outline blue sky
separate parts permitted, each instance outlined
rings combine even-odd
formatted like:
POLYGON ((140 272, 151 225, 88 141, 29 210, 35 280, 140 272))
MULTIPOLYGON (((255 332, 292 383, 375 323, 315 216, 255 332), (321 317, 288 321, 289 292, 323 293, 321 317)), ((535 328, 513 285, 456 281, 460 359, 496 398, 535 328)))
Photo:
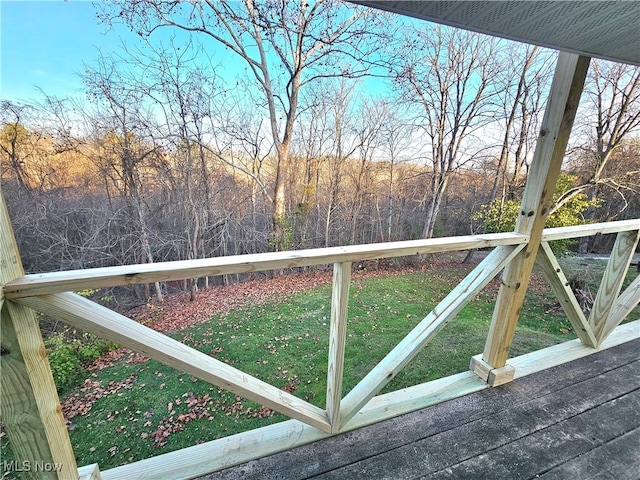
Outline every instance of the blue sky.
MULTIPOLYGON (((89 0, 0 0, 0 98, 13 101, 26 101, 39 100, 43 97, 39 89, 47 94, 61 98, 72 96, 83 97, 83 84, 80 76, 85 64, 91 65, 98 57, 100 51, 105 57, 120 52, 123 42, 129 47, 140 44, 140 37, 121 24, 110 30, 98 22, 94 5, 89 0)), ((246 67, 243 61, 209 41, 206 47, 208 52, 214 56, 214 62, 224 64, 224 68, 216 72, 223 74, 228 81, 241 74, 246 67)), ((168 39, 171 35, 181 35, 177 29, 157 30, 153 35, 154 43, 168 39)), ((367 80, 372 90, 383 89, 381 80, 367 80)))
POLYGON ((138 37, 123 26, 108 32, 105 26, 98 24, 95 8, 90 1, 69 0, 29 1, 11 1, 1 0, 0 5, 0 98, 13 101, 28 100, 40 98, 39 87, 48 94, 62 97, 82 94, 82 82, 78 74, 83 71, 83 63, 91 64, 98 54, 98 49, 107 55, 118 50, 123 41, 130 44, 138 41, 138 37))

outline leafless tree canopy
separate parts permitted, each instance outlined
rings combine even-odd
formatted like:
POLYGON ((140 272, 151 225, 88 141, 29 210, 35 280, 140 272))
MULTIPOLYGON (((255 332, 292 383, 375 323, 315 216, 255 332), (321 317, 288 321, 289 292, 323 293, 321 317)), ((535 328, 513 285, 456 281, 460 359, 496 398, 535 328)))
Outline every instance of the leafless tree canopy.
MULTIPOLYGON (((485 228, 473 215, 486 203, 504 205, 520 195, 555 59, 555 53, 422 22, 409 21, 329 0, 308 3, 279 1, 191 2, 136 0, 101 3, 99 15, 104 24, 124 23, 140 35, 140 44, 123 47, 118 57, 97 57, 83 72, 87 101, 46 97, 44 101, 23 103, 3 100, 0 105, 0 142, 2 185, 28 272, 208 257, 268 251, 474 233, 485 228), (229 57, 239 73, 229 76, 229 57), (160 41, 158 31, 171 33, 160 41)), ((559 197, 557 210, 584 194, 596 205, 585 213, 588 221, 638 217, 640 213, 640 69, 594 60, 565 169, 576 182, 559 197)), ((138 298, 161 297, 170 289, 188 289, 194 297, 199 288, 223 279, 196 279, 178 284, 149 286, 134 292, 138 298)), ((584 250, 601 248, 597 241, 580 245, 584 250)))

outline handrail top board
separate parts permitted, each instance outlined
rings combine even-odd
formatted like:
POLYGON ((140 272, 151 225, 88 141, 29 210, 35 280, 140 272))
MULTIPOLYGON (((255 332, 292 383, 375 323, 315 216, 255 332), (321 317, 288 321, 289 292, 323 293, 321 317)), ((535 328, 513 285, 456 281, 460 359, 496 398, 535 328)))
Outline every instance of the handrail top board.
MULTIPOLYGON (((412 255, 495 247, 501 245, 516 245, 528 242, 528 236, 511 232, 498 233, 357 245, 230 256, 201 259, 128 265, 24 275, 4 285, 2 293, 6 299, 12 299, 59 292, 148 283, 159 281, 174 281, 207 276, 265 271, 269 270, 322 265, 347 261, 354 262, 412 255)), ((567 227, 549 228, 544 230, 542 240, 547 241, 640 229, 640 219, 618 221, 567 227)))
POLYGON ((96 288, 181 280, 208 276, 265 271, 279 269, 323 265, 349 261, 353 262, 395 257, 494 247, 500 245, 518 245, 528 241, 528 236, 509 232, 487 234, 345 246, 278 252, 238 255, 200 259, 72 270, 24 275, 4 285, 5 298, 10 299, 91 288, 96 288))
POLYGON ((597 234, 608 234, 626 231, 640 230, 640 218, 636 219, 622 220, 617 221, 587 224, 574 226, 570 226, 549 228, 544 228, 541 240, 546 242, 563 239, 590 236, 597 234))

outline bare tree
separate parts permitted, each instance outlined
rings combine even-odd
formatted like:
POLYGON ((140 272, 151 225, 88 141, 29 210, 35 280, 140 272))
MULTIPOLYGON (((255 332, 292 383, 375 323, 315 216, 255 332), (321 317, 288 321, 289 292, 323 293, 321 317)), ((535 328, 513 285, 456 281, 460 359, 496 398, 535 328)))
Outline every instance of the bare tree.
POLYGON ((495 172, 489 197, 484 201, 491 202, 499 198, 500 211, 502 215, 506 201, 516 195, 518 190, 522 187, 524 178, 523 172, 527 165, 527 159, 536 136, 535 131, 542 108, 542 96, 550 78, 553 55, 547 52, 542 51, 536 46, 509 45, 501 61, 504 66, 500 79, 502 86, 501 91, 497 96, 503 109, 504 121, 502 143, 499 156, 495 160, 495 172))
MULTIPOLYGON (((421 153, 414 144, 414 136, 417 132, 416 126, 400 116, 401 106, 393 102, 385 102, 386 117, 381 126, 381 149, 384 155, 383 159, 388 163, 388 187, 386 229, 386 241, 405 239, 398 237, 399 230, 396 219, 398 212, 396 205, 397 194, 396 189, 402 181, 402 177, 398 174, 397 169, 398 164, 413 158, 419 157, 421 153)), ((384 239, 384 230, 381 224, 381 235, 384 239)))
POLYGON ((331 0, 322 0, 311 3, 280 0, 264 1, 245 0, 235 2, 217 1, 195 2, 167 2, 155 0, 117 0, 114 7, 103 10, 102 18, 107 22, 123 20, 135 31, 147 36, 160 27, 174 27, 200 34, 216 41, 245 61, 249 72, 262 94, 277 155, 277 166, 273 197, 273 228, 275 249, 281 247, 286 218, 287 193, 286 188, 286 176, 290 166, 289 152, 297 116, 301 89, 318 78, 365 75, 366 68, 353 61, 364 59, 372 45, 367 45, 367 41, 374 29, 371 24, 378 15, 367 9, 356 7, 347 10, 342 3, 331 0))
MULTIPOLYGON (((405 102, 416 111, 430 149, 428 184, 424 196, 425 206, 423 238, 432 237, 443 198, 453 175, 461 166, 472 159, 470 155, 464 155, 474 134, 494 120, 491 102, 497 91, 497 63, 494 59, 496 47, 496 39, 442 26, 427 26, 412 29, 399 44, 397 53, 398 65, 395 69, 395 82, 405 102)), ((473 148, 476 152, 481 149, 477 146, 473 148)))
POLYGON ((352 127, 352 134, 356 140, 355 144, 357 156, 356 165, 351 174, 353 179, 352 202, 349 207, 350 215, 351 236, 349 241, 353 244, 361 242, 374 242, 373 235, 365 238, 364 229, 371 225, 371 219, 363 218, 365 209, 372 206, 374 188, 373 161, 379 153, 382 141, 382 129, 389 115, 388 106, 384 101, 377 101, 370 98, 363 98, 360 103, 356 117, 352 127))
MULTIPOLYGON (((511 147, 512 130, 516 127, 517 115, 521 113, 521 121, 523 125, 529 116, 523 106, 527 103, 530 92, 530 80, 528 74, 535 61, 539 49, 536 45, 525 48, 522 64, 508 70, 504 91, 504 104, 506 121, 501 151, 497 161, 496 172, 490 196, 490 200, 496 199, 499 186, 502 182, 502 195, 504 199, 506 187, 508 183, 507 176, 509 169, 509 155, 511 147), (513 90, 512 79, 516 72, 517 84, 513 90)), ((509 55, 507 61, 513 65, 517 53, 512 50, 509 55)), ((528 132, 521 127, 518 146, 524 141, 523 137, 528 132)))
POLYGON ((39 183, 36 172, 39 159, 43 154, 42 141, 45 136, 44 132, 37 130, 29 131, 25 126, 37 114, 35 106, 28 104, 21 104, 3 100, 0 104, 0 156, 2 167, 2 179, 9 174, 14 177, 22 191, 29 194, 33 188, 37 187, 39 183))
MULTIPOLYGON (((625 197, 625 191, 634 191, 640 182, 640 172, 634 169, 624 172, 609 167, 616 153, 633 134, 639 132, 640 122, 640 67, 601 61, 592 62, 585 93, 587 98, 584 125, 589 140, 573 151, 573 169, 580 174, 581 180, 580 184, 566 192, 553 207, 553 212, 581 193, 588 192, 591 201, 609 192, 625 197)), ((592 209, 586 215, 592 218, 596 211, 592 209)), ((582 241, 581 246, 585 248, 586 243, 582 241)))
MULTIPOLYGON (((329 194, 326 200, 325 215, 324 246, 335 244, 336 236, 332 234, 332 226, 335 212, 340 202, 341 182, 345 169, 345 165, 358 150, 361 146, 361 141, 356 132, 356 118, 363 120, 359 112, 355 112, 355 99, 354 84, 343 80, 339 81, 327 94, 327 112, 332 130, 331 135, 331 149, 328 156, 327 168, 329 194)), ((344 210, 353 212, 352 225, 355 221, 355 211, 358 195, 355 191, 351 205, 344 210)), ((352 233, 351 243, 354 243, 355 228, 352 227, 352 233)), ((356 182, 356 190, 361 188, 363 182, 356 182)))
MULTIPOLYGON (((149 166, 154 158, 162 154, 162 147, 154 142, 148 128, 149 112, 143 111, 142 92, 134 85, 129 84, 118 70, 116 61, 102 59, 95 68, 87 68, 84 77, 85 84, 90 98, 95 107, 95 111, 85 110, 86 119, 92 132, 93 144, 86 150, 86 154, 99 166, 105 178, 106 186, 114 189, 126 202, 133 222, 131 227, 137 230, 134 242, 138 246, 140 254, 139 262, 154 263, 154 253, 150 243, 147 207, 145 199, 151 189, 149 166)), ((155 295, 160 302, 164 299, 160 284, 155 282, 155 295)))
MULTIPOLYGON (((149 44, 143 49, 127 52, 126 61, 146 73, 142 76, 131 74, 127 82, 140 92, 141 102, 148 104, 152 114, 145 119, 155 143, 162 144, 166 154, 154 157, 158 163, 154 166, 160 175, 157 181, 164 184, 172 191, 177 207, 173 212, 182 226, 184 256, 180 258, 193 259, 207 256, 205 238, 211 235, 220 224, 215 218, 212 200, 212 189, 208 135, 216 133, 209 130, 211 107, 223 90, 219 86, 214 70, 201 50, 190 43, 177 45, 174 38, 168 46, 156 46, 149 44)), ((191 300, 195 299, 197 288, 197 279, 190 279, 191 300)))

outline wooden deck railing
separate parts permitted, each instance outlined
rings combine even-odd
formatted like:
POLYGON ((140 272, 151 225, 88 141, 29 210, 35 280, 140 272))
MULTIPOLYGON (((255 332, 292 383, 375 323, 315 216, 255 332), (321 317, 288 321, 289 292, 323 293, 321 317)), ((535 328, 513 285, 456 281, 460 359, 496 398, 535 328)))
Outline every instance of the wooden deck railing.
MULTIPOLYGON (((261 454, 290 447, 298 435, 303 442, 381 420, 391 412, 395 415, 432 403, 512 379, 516 370, 511 363, 495 369, 485 367, 480 355, 471 362, 474 374, 424 385, 376 398, 377 393, 410 362, 458 312, 486 286, 529 242, 527 235, 503 233, 493 234, 228 257, 209 259, 81 270, 19 276, 4 284, 3 291, 9 315, 24 317, 28 309, 44 312, 51 317, 141 353, 151 358, 282 413, 296 420, 270 427, 259 433, 251 432, 197 447, 209 451, 206 460, 197 457, 189 466, 186 456, 180 460, 178 471, 185 477, 201 474, 251 457, 257 447, 261 454), (325 265, 333 262, 333 277, 326 400, 325 410, 76 294, 72 290, 86 289, 295 267, 325 265), (351 268, 352 263, 366 260, 465 250, 474 248, 492 248, 491 252, 400 342, 346 396, 342 397, 342 381, 351 268), (229 457, 233 443, 243 444, 244 453, 239 450, 229 457), (211 451, 219 450, 219 457, 211 456, 211 451), (419 390, 421 398, 414 397, 419 390)), ((640 231, 640 219, 610 223, 544 230, 538 263, 559 299, 581 343, 592 349, 598 347, 640 301, 640 279, 636 278, 620 295, 622 284, 637 244, 640 231), (617 238, 590 316, 585 318, 547 241, 593 235, 600 233, 617 233, 617 238)), ((160 478, 167 473, 167 462, 175 461, 175 452, 134 464, 102 472, 102 478, 126 478, 136 470, 136 478, 160 478)), ((10 431, 17 412, 32 408, 14 397, 3 401, 3 419, 10 431)), ((35 402, 58 403, 49 392, 35 402)), ((15 336, 19 339, 24 333, 16 329, 15 336)), ((64 428, 64 423, 56 422, 56 429, 64 428)), ((56 432, 57 437, 64 437, 67 432, 56 432)), ((47 360, 40 351, 40 361, 47 360)))
POLYGON ((640 276, 620 292, 640 235, 640 219, 609 223, 543 230, 556 184, 589 65, 589 58, 560 52, 514 232, 508 233, 334 248, 30 275, 25 276, 3 199, 0 211, 0 286, 2 362, 0 408, 17 459, 51 467, 38 473, 40 478, 147 479, 190 478, 237 463, 293 447, 501 383, 640 336, 640 321, 619 326, 640 301, 640 276), (122 345, 287 415, 293 419, 101 472, 94 466, 77 468, 36 318, 33 309, 122 345), (334 264, 330 330, 326 409, 320 408, 71 292, 75 290, 323 264, 334 264), (460 283, 343 398, 341 394, 351 266, 354 261, 492 247, 493 251, 460 283), (377 393, 475 296, 503 269, 502 279, 483 354, 471 358, 470 371, 381 396, 377 393), (577 340, 515 358, 509 358, 509 351, 533 265, 536 259, 559 299, 575 331, 577 340), (615 232, 617 237, 589 318, 583 314, 550 247, 548 241, 615 232))

